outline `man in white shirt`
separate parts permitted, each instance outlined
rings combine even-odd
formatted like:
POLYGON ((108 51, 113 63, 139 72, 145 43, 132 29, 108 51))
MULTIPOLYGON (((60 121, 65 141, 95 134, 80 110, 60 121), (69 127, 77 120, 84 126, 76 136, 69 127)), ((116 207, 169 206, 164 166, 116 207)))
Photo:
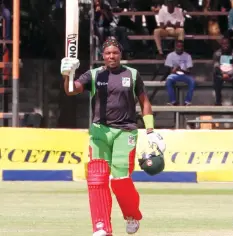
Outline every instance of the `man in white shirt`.
POLYGON ((177 103, 174 90, 174 85, 178 82, 182 82, 187 84, 188 86, 188 91, 185 100, 184 104, 186 105, 190 105, 192 100, 193 93, 195 86, 195 82, 193 78, 190 73, 193 66, 191 55, 185 52, 184 51, 184 44, 182 40, 177 40, 175 46, 175 51, 168 54, 165 62, 165 66, 169 68, 171 72, 166 81, 166 86, 169 97, 169 105, 177 105, 177 103))
POLYGON ((179 40, 184 40, 184 27, 183 29, 184 23, 184 17, 183 12, 181 8, 175 6, 174 0, 167 0, 167 6, 163 5, 158 14, 157 21, 158 26, 159 24, 159 28, 155 29, 154 32, 154 38, 159 54, 159 55, 163 55, 162 45, 161 42, 161 38, 169 36, 174 37, 179 40))

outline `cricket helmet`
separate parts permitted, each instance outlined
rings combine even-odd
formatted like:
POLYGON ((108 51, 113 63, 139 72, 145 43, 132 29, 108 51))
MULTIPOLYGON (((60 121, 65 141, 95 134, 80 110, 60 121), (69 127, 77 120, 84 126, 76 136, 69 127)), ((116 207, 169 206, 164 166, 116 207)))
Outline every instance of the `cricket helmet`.
POLYGON ((147 174, 152 176, 157 174, 163 171, 165 167, 164 155, 160 152, 160 153, 151 152, 153 153, 148 154, 144 153, 143 152, 142 157, 143 158, 139 159, 139 164, 140 168, 146 172, 147 174))

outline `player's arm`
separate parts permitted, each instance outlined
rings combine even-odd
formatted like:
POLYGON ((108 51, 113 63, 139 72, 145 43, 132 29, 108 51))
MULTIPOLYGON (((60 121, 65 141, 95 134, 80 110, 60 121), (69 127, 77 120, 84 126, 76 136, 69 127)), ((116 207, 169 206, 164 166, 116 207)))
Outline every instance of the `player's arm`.
POLYGON ((138 71, 137 74, 137 75, 135 87, 135 93, 138 99, 141 109, 144 122, 146 129, 148 133, 152 131, 153 131, 154 125, 154 120, 153 116, 152 109, 150 102, 147 95, 143 81, 138 71))
POLYGON ((69 88, 68 90, 69 84, 69 76, 63 76, 64 80, 64 87, 65 93, 69 96, 76 95, 83 92, 84 90, 83 85, 80 83, 75 81, 73 86, 74 90, 73 92, 69 92, 69 88))
POLYGON ((135 88, 135 93, 138 98, 142 113, 143 119, 147 134, 149 143, 152 145, 156 144, 158 148, 162 153, 165 151, 166 147, 166 145, 163 139, 159 133, 154 132, 154 120, 151 103, 150 102, 146 93, 144 84, 142 79, 139 73, 137 73, 137 76, 135 88))
POLYGON ((91 87, 92 83, 91 73, 90 70, 80 76, 76 78, 75 77, 74 84, 74 90, 73 92, 69 92, 68 90, 69 78, 68 76, 64 76, 64 89, 67 95, 70 96, 79 94, 86 90, 89 91, 91 91, 91 87))
POLYGON ((141 93, 138 98, 141 109, 144 122, 147 132, 148 133, 153 131, 154 127, 154 120, 152 110, 151 104, 146 93, 141 93))

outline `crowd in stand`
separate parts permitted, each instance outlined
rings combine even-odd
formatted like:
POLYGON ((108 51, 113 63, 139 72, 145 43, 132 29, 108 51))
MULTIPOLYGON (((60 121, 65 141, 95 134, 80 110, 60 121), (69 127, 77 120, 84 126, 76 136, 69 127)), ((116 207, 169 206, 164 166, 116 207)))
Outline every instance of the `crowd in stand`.
MULTIPOLYGON (((209 17, 207 34, 214 35, 223 35, 222 40, 216 41, 218 49, 215 50, 213 58, 214 64, 213 82, 216 100, 215 105, 222 105, 222 100, 221 91, 224 82, 232 82, 233 74, 232 46, 233 26, 233 0, 188 0, 181 1, 171 0, 133 0, 129 1, 105 0, 94 0, 94 9, 95 13, 94 22, 94 32, 98 39, 100 48, 106 37, 113 36, 117 38, 124 48, 123 59, 134 59, 134 50, 132 48, 132 42, 128 37, 130 33, 137 35, 143 35, 148 34, 153 36, 154 41, 146 41, 146 47, 147 49, 156 51, 156 59, 165 59, 165 65, 168 70, 168 75, 166 79, 166 86, 169 96, 169 105, 177 105, 175 94, 173 90, 175 83, 180 81, 188 84, 188 91, 183 105, 191 105, 192 97, 195 86, 195 82, 191 70, 193 66, 191 55, 184 51, 185 29, 186 17, 190 17, 187 12, 195 10, 228 12, 228 17, 227 15, 221 18, 209 17), (120 16, 113 13, 122 11, 152 11, 156 15, 149 15, 145 16, 145 28, 142 20, 142 16, 120 16), (165 55, 163 48, 163 43, 162 39, 168 36, 175 39, 175 50, 165 55)), ((135 43, 137 48, 141 48, 142 40, 135 43)))

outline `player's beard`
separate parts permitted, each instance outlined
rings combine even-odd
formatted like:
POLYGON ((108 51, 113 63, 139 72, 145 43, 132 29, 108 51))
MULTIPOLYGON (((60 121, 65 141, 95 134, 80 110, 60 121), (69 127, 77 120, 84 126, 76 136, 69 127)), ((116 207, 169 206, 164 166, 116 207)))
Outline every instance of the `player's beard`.
POLYGON ((120 65, 120 63, 116 61, 112 61, 107 63, 107 67, 110 69, 115 69, 119 67, 120 65))

